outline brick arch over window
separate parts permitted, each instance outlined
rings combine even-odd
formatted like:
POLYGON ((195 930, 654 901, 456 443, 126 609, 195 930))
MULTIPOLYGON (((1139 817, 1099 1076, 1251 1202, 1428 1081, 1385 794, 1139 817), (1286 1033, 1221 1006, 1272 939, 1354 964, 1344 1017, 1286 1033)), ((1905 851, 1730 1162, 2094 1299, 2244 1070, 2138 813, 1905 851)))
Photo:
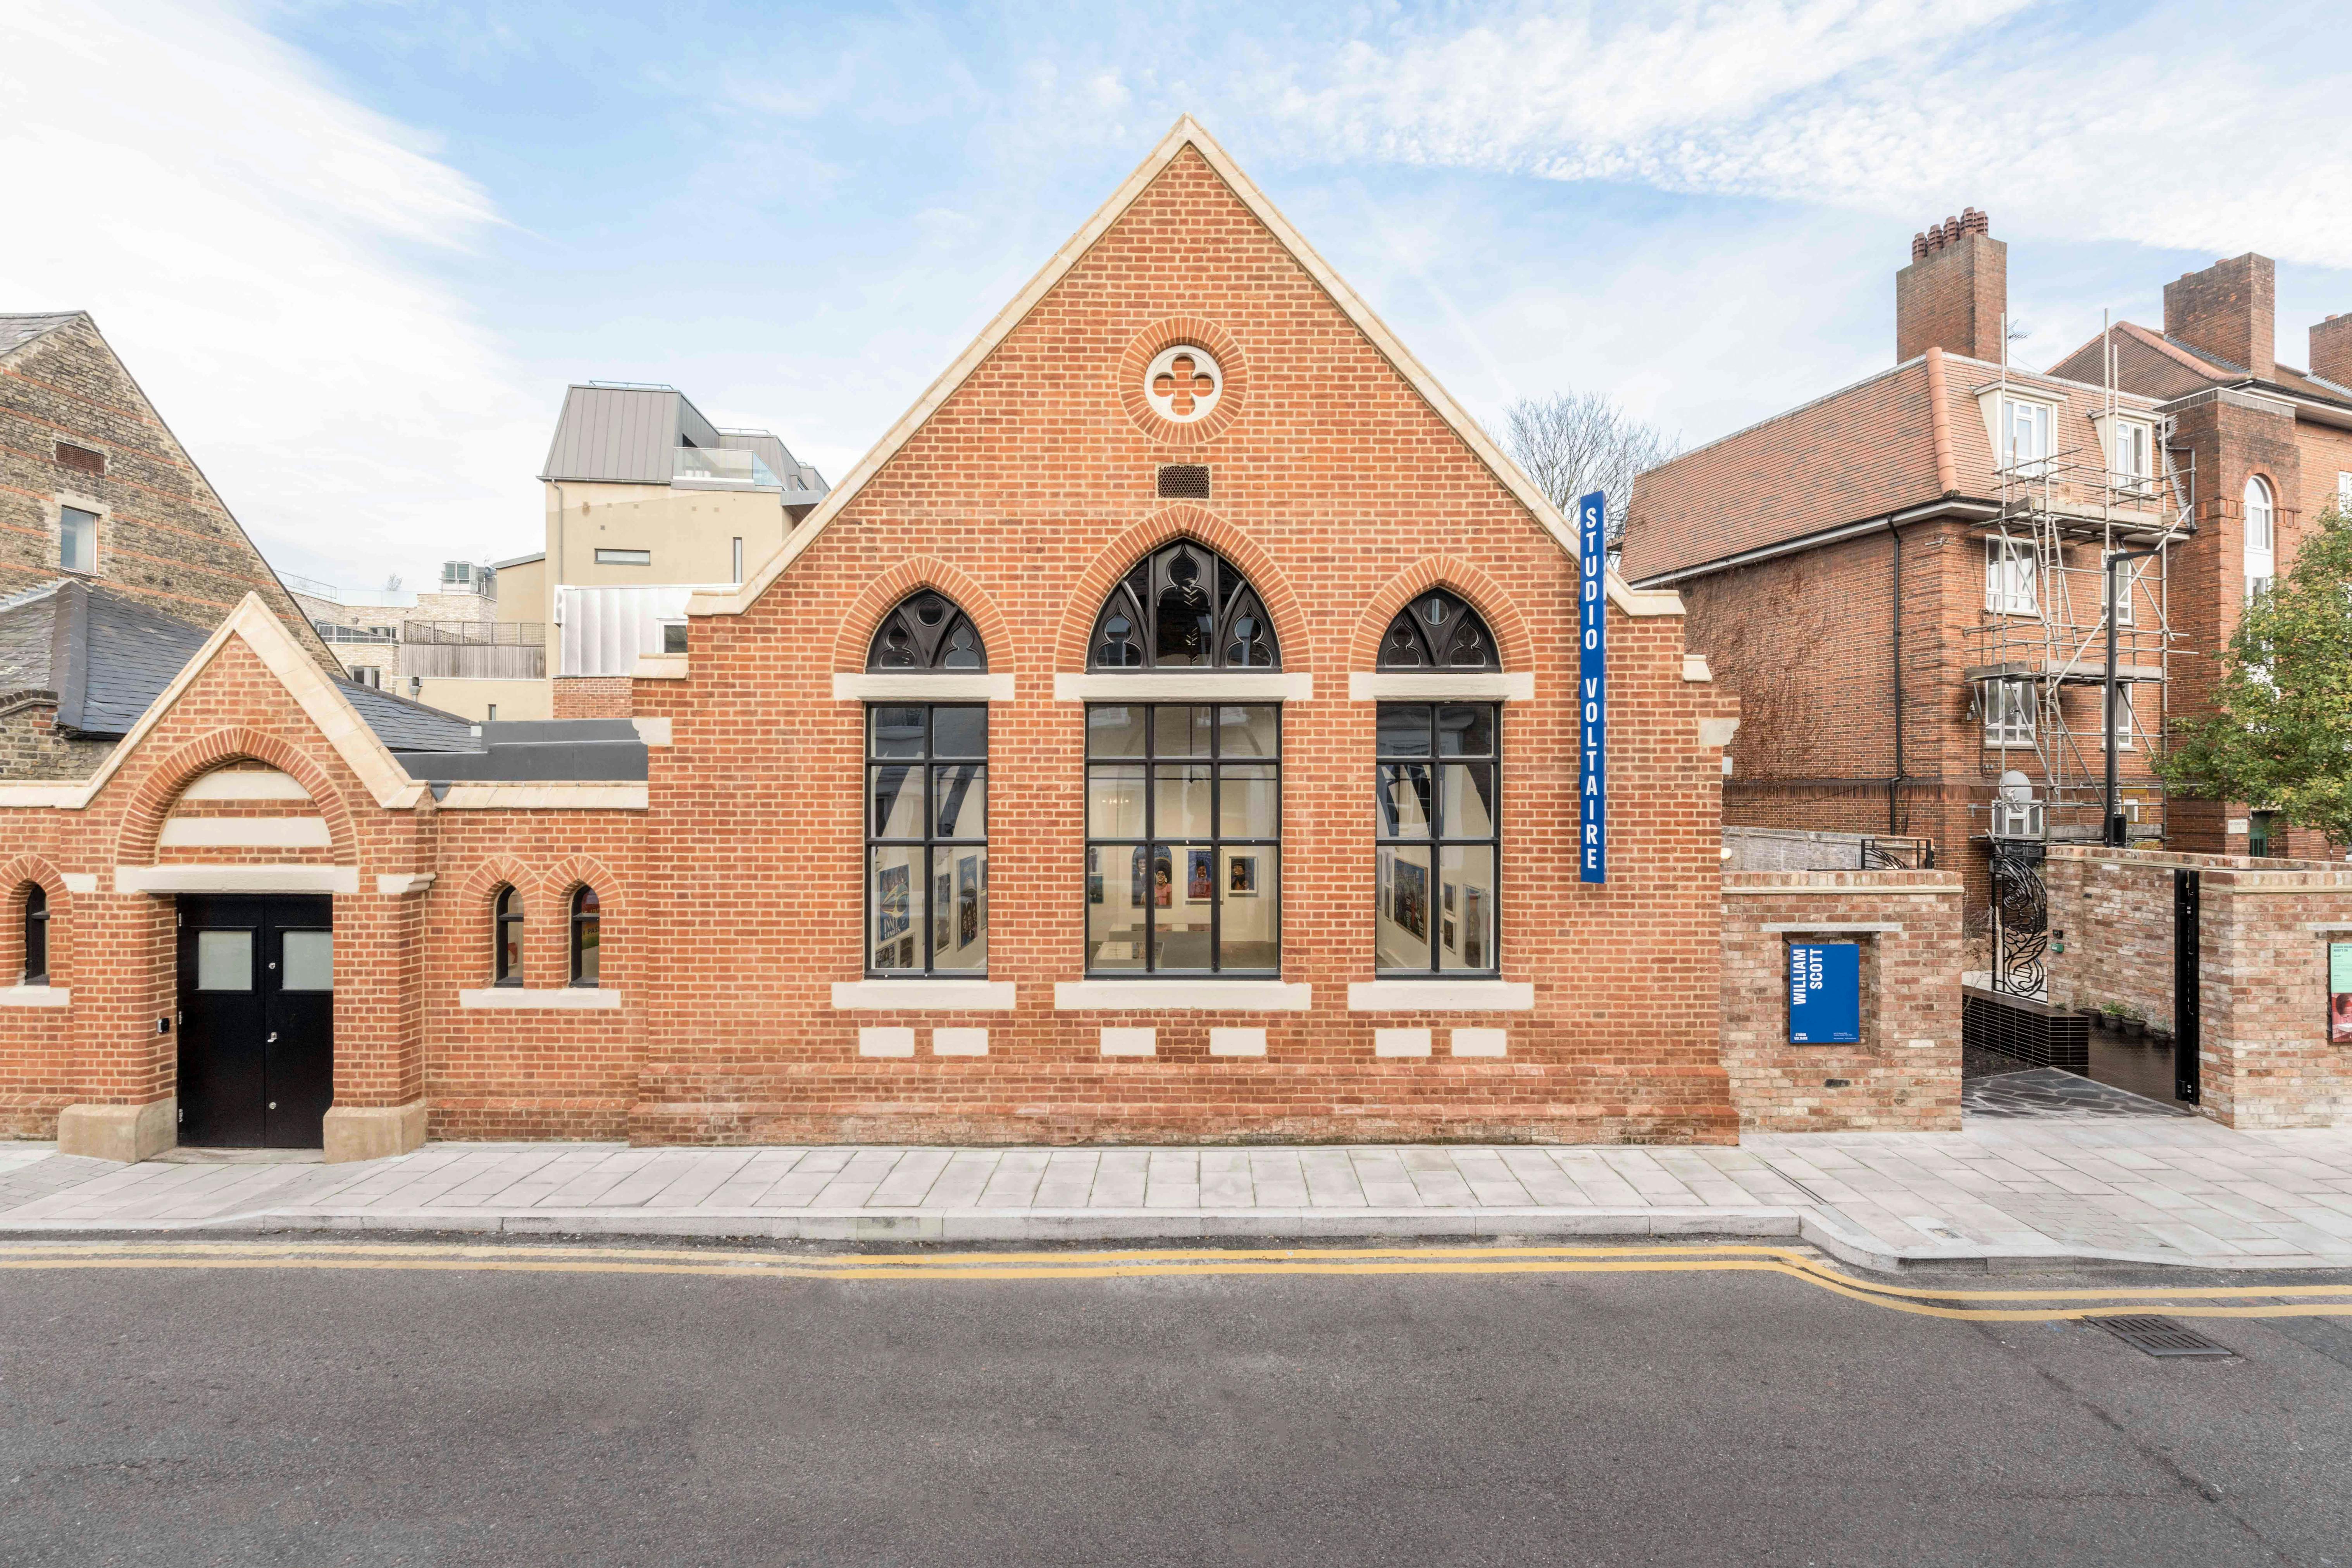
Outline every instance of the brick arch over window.
POLYGON ((979 633, 995 668, 1009 668, 1013 640, 1010 629, 992 599, 975 579, 947 563, 929 556, 908 557, 866 584, 842 618, 837 629, 831 668, 835 672, 864 672, 869 649, 884 617, 912 594, 927 587, 948 598, 968 616, 979 633))
POLYGON ((526 963, 535 945, 555 967, 540 971, 559 985, 570 981, 572 900, 579 888, 593 888, 598 895, 602 954, 607 985, 618 975, 635 976, 634 959, 642 947, 643 936, 632 920, 634 905, 622 880, 606 864, 588 855, 572 855, 547 869, 533 892, 549 911, 545 917, 527 917, 525 930, 526 963), (618 967, 614 966, 613 937, 618 936, 618 967))
POLYGON ((0 984, 13 984, 23 970, 24 921, 19 895, 27 885, 38 885, 47 896, 49 913, 48 951, 49 984, 69 985, 73 931, 73 902, 60 874, 46 858, 31 854, 21 854, 0 866, 0 984))
POLYGON ((1532 668, 1531 635, 1515 605, 1491 576, 1458 558, 1436 554, 1418 561, 1385 584, 1372 596, 1350 636, 1348 668, 1355 672, 1374 670, 1381 640, 1397 614, 1416 596, 1432 588, 1446 588, 1475 609, 1493 636, 1503 671, 1517 672, 1532 668))
POLYGON ((549 899, 541 876, 511 856, 495 856, 476 868, 457 889, 455 944, 461 960, 461 974, 488 973, 495 968, 495 898, 500 888, 512 887, 522 899, 524 916, 524 944, 521 979, 528 981, 535 972, 530 944, 535 928, 548 921, 549 899))
POLYGON ((184 745, 151 769, 135 791, 118 831, 114 863, 130 866, 154 865, 163 825, 181 795, 195 778, 234 761, 257 761, 289 774, 301 784, 329 826, 336 866, 357 864, 357 830, 349 805, 326 772, 307 754, 278 737, 246 727, 215 731, 184 745))
POLYGON ((1304 610, 1288 579, 1254 540, 1204 508, 1181 503, 1155 513, 1119 536, 1097 556, 1072 590, 1055 641, 1055 670, 1089 670, 1090 641, 1099 614, 1113 587, 1144 558, 1165 544, 1188 537, 1220 554, 1247 579, 1273 623, 1276 645, 1285 650, 1284 668, 1294 670, 1313 668, 1315 643, 1308 634, 1304 610))

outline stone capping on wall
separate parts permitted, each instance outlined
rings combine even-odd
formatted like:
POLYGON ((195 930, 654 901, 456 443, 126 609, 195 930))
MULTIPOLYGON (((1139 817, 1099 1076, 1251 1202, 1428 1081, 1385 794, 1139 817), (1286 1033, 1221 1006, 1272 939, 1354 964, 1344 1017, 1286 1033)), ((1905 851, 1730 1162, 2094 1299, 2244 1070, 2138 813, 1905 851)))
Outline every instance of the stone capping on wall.
POLYGON ((1012 702, 1015 696, 1014 677, 1010 673, 951 674, 933 672, 894 674, 836 672, 832 679, 835 700, 873 702, 1012 702))
POLYGON ((454 784, 436 801, 442 810, 479 809, 581 809, 644 811, 649 808, 649 784, 643 783, 542 782, 506 784, 454 784))
POLYGON ((2136 869, 2167 868, 2196 870, 2239 895, 2311 893, 2337 890, 2352 891, 2352 864, 2333 861, 2115 848, 2104 846, 2051 845, 2048 853, 2052 860, 2074 859, 2136 869))
POLYGON ((833 983, 830 1004, 837 1011, 1013 1011, 1016 1005, 1016 987, 1013 983, 971 979, 905 978, 833 983))
POLYGON ((1530 701, 1536 694, 1533 671, 1438 671, 1418 672, 1349 672, 1348 698, 1352 701, 1395 700, 1530 701))
POLYGON ((1055 984, 1055 1006, 1057 1011, 1103 1011, 1130 1013, 1188 1011, 1221 1011, 1244 1013, 1310 1011, 1313 1004, 1312 984, 1269 980, 1184 979, 1179 978, 1065 982, 1055 984))

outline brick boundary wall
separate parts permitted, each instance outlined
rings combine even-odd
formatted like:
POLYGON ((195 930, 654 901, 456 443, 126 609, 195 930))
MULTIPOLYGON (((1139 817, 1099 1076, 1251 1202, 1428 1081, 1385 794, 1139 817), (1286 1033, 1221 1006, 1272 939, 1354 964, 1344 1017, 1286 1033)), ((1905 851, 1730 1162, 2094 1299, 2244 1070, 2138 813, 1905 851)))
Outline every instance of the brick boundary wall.
POLYGON ((580 719, 631 717, 634 679, 629 677, 558 677, 552 682, 551 716, 556 719, 580 719))
POLYGON ((1721 1053, 1743 1131, 1957 1131, 1961 1125, 1961 878, 1956 871, 1763 871, 1725 873, 1721 937, 1721 1053), (1813 937, 1856 941, 1862 947, 1863 1041, 1855 1047, 1790 1045, 1787 1040, 1786 952, 1790 941, 1813 937))
POLYGON ((2352 940, 2352 868, 2339 863, 2053 846, 2047 868, 2053 931, 2066 931, 2063 952, 2053 943, 2049 994, 2063 1005, 2086 1005, 2123 999, 2164 1024, 2173 1016, 2173 871, 2185 868, 2200 872, 2200 1113, 2230 1126, 2250 1129, 2332 1126, 2352 1122, 2352 1046, 2326 1043, 2327 943, 2352 940))

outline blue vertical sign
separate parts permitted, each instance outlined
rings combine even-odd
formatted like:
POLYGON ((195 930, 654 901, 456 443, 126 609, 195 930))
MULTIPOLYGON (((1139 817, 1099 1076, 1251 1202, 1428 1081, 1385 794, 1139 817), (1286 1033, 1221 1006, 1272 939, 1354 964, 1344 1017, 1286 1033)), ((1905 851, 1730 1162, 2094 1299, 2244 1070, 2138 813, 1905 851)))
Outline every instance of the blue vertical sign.
POLYGON ((1607 879, 1606 837, 1606 721, 1605 575, 1607 568, 1604 493, 1596 490, 1580 498, 1577 509, 1580 558, 1579 790, 1580 882, 1604 884, 1607 879))
POLYGON ((1858 943, 1790 944, 1789 1041, 1792 1044, 1845 1044, 1860 1042, 1861 1006, 1859 979, 1858 943))

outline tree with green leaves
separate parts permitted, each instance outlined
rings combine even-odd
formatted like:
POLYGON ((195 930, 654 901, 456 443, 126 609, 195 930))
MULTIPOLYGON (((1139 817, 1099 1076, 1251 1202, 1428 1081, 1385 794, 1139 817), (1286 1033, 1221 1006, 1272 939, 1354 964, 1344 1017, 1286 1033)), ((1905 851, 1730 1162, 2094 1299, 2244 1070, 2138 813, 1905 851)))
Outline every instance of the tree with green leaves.
POLYGON ((2352 843, 2352 516, 2335 509, 2321 516, 2299 547, 2291 571, 2250 599, 2221 662, 2211 713, 2176 723, 2172 744, 2154 763, 2169 789, 2179 795, 2245 802, 2279 812, 2292 824, 2322 831, 2335 844, 2352 843))

